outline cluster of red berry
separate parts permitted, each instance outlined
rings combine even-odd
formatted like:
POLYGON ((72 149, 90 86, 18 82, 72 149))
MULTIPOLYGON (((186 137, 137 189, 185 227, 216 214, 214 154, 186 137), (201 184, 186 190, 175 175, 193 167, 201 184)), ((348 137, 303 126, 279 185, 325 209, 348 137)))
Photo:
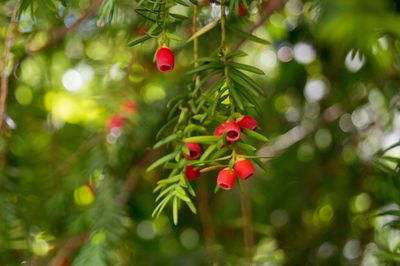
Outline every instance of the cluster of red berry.
MULTIPOLYGON (((253 175, 255 171, 253 164, 249 160, 242 158, 237 158, 232 170, 228 167, 222 169, 219 173, 217 179, 217 184, 221 189, 228 190, 233 188, 237 175, 243 180, 247 179, 253 175)), ((217 127, 214 132, 214 136, 221 136, 225 134, 228 143, 232 143, 238 141, 241 136, 241 127, 251 130, 255 130, 258 126, 256 118, 246 115, 234 121, 229 121, 217 127)), ((189 151, 189 154, 184 154, 184 157, 188 160, 196 160, 202 155, 202 147, 197 143, 190 142, 185 144, 189 151)), ((200 170, 191 165, 187 165, 185 171, 186 177, 190 180, 198 178, 201 174, 200 170)))
POLYGON ((115 114, 109 117, 108 121, 106 126, 108 130, 118 129, 122 128, 125 124, 127 120, 127 117, 137 112, 138 108, 137 104, 134 102, 130 101, 126 101, 122 103, 122 110, 121 114, 115 114))

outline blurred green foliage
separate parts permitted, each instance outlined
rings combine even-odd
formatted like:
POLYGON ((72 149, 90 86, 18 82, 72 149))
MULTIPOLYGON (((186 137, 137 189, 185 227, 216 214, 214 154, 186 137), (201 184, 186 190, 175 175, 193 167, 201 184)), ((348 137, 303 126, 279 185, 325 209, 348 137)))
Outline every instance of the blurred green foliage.
MULTIPOLYGON (((396 0, 364 1, 359 0, 289 1, 246 2, 249 11, 245 17, 228 16, 228 24, 246 29, 261 21, 253 34, 270 42, 266 44, 245 41, 237 34, 227 35, 227 49, 234 49, 239 43, 248 56, 242 62, 262 69, 267 75, 253 77, 263 88, 267 97, 258 99, 263 111, 259 119, 261 131, 272 140, 259 149, 259 154, 274 156, 266 162, 268 173, 258 172, 244 189, 250 197, 254 240, 251 255, 246 253, 243 236, 246 219, 242 212, 240 188, 214 193, 216 173, 211 172, 192 184, 197 194, 196 202, 200 215, 193 215, 188 208, 181 208, 179 226, 174 226, 168 211, 153 221, 151 217, 155 202, 152 191, 163 174, 161 170, 145 173, 145 168, 168 151, 152 150, 157 132, 168 120, 166 103, 174 96, 187 92, 192 77, 184 74, 193 68, 192 44, 185 41, 191 37, 192 2, 188 8, 178 4, 173 7, 174 13, 190 17, 174 26, 182 41, 169 41, 176 56, 176 67, 172 73, 159 73, 153 61, 154 54, 159 45, 155 39, 131 48, 127 44, 149 26, 135 11, 136 2, 123 0, 91 1, 44 1, 22 0, 12 46, 5 120, 0 139, 0 265, 151 265, 250 265, 250 259, 254 265, 396 265, 400 259, 399 203, 400 113, 399 69, 400 37, 400 2, 396 0), (61 38, 54 38, 56 32, 72 25, 94 7, 98 8, 73 30, 63 32, 61 38), (115 131, 107 127, 108 119, 115 115, 123 116, 125 123, 115 131), (256 9, 272 3, 280 6, 271 14, 256 9), (138 106, 133 111, 125 108, 126 100, 138 106)), ((213 28, 198 39, 200 56, 210 56, 219 46, 220 31, 213 28)), ((12 11, 17 1, 0 2, 0 50, 3 50, 12 11)), ((218 19, 219 4, 206 3, 200 7, 198 28, 218 19)))

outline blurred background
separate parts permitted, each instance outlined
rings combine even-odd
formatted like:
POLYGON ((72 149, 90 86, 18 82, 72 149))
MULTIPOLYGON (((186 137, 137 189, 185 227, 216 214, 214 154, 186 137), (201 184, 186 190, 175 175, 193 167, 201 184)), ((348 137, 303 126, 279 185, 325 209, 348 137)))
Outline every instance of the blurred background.
MULTIPOLYGON (((7 101, 0 141, 0 265, 295 265, 397 265, 400 260, 399 202, 400 134, 400 15, 400 2, 396 0, 363 1, 359 0, 274 0, 249 2, 245 14, 240 16, 228 15, 228 22, 267 40, 270 44, 256 43, 228 33, 227 49, 241 49, 249 55, 241 61, 261 69, 267 74, 253 77, 263 88, 267 96, 261 99, 260 131, 270 138, 270 142, 259 146, 258 154, 273 157, 266 161, 267 174, 260 170, 248 183, 245 200, 239 188, 214 193, 215 173, 205 175, 193 184, 197 193, 196 203, 200 214, 194 215, 185 207, 179 211, 179 224, 174 227, 169 206, 157 220, 151 217, 155 198, 152 191, 163 174, 162 170, 145 173, 146 167, 166 153, 167 149, 152 150, 156 133, 167 121, 167 101, 186 90, 192 78, 184 73, 193 67, 192 43, 185 42, 191 35, 192 4, 173 6, 173 12, 190 18, 176 25, 175 31, 183 40, 170 43, 177 63, 173 72, 159 73, 152 59, 159 44, 154 39, 130 48, 127 42, 145 33, 150 26, 135 10, 137 2, 124 0, 60 1, 9 0, 0 2, 0 47, 3 59, 7 52, 7 41, 11 41, 9 60, 2 60, 1 69, 9 76, 7 101), (8 31, 14 11, 16 17, 13 35, 8 31)), ((199 56, 208 56, 218 48, 220 32, 215 28, 199 37, 199 56)), ((199 9, 199 28, 219 19, 220 3, 203 2, 199 9)))

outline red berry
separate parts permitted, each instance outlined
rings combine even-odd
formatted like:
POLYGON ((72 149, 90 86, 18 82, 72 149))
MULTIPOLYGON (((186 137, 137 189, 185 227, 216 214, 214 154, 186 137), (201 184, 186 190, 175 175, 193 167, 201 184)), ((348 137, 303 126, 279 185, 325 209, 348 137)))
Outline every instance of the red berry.
POLYGON ((225 168, 219 172, 218 175, 217 180, 217 184, 221 189, 228 190, 232 189, 234 185, 236 177, 235 171, 234 170, 230 171, 229 168, 225 168))
POLYGON ((238 9, 238 15, 239 17, 244 16, 247 12, 247 11, 244 5, 243 4, 239 4, 238 9))
POLYGON ((190 153, 188 154, 184 154, 184 157, 189 160, 193 160, 197 159, 201 156, 202 152, 201 146, 197 143, 189 142, 185 144, 187 148, 188 148, 190 153))
POLYGON ((158 69, 162 72, 166 72, 171 71, 174 67, 174 55, 171 50, 167 47, 163 47, 159 49, 156 54, 156 61, 158 69))
POLYGON ((223 135, 223 134, 225 130, 225 124, 222 124, 218 126, 215 130, 213 135, 215 136, 219 136, 223 135))
POLYGON ((247 179, 252 176, 255 172, 254 166, 252 164, 249 160, 244 159, 240 159, 235 163, 234 168, 238 176, 242 179, 247 179))
POLYGON ((138 28, 137 33, 137 34, 142 36, 146 34, 148 31, 148 27, 144 26, 142 26, 138 28))
POLYGON ((243 127, 251 130, 255 130, 258 126, 257 120, 250 116, 246 115, 244 116, 243 116, 237 120, 237 124, 241 127, 243 127))
POLYGON ((241 133, 240 128, 236 122, 227 122, 227 123, 219 125, 215 130, 214 132, 214 136, 219 136, 223 135, 224 132, 226 132, 226 138, 228 142, 234 142, 240 139, 241 133))
POLYGON ((116 128, 121 128, 125 123, 125 118, 119 115, 112 115, 108 120, 107 124, 107 128, 110 130, 116 128))
POLYGON ((195 169, 193 166, 189 165, 187 165, 185 169, 185 173, 186 177, 190 180, 196 179, 196 178, 200 177, 201 173, 200 171, 195 169))
POLYGON ((133 113, 137 112, 138 108, 137 104, 135 102, 129 101, 125 101, 123 104, 123 110, 127 113, 133 113))
POLYGON ((226 138, 228 142, 234 142, 240 139, 241 133, 240 128, 237 123, 233 122, 229 122, 225 124, 225 126, 226 138))

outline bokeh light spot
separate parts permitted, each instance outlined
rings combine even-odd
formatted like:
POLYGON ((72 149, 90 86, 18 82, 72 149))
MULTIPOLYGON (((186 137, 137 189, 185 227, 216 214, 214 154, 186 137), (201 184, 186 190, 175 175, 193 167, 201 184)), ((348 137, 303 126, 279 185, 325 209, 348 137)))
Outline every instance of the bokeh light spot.
POLYGON ((18 86, 16 90, 15 91, 15 97, 18 103, 25 106, 30 104, 32 101, 33 96, 32 92, 30 88, 25 86, 18 86))
POLYGON ((81 206, 86 206, 90 205, 94 202, 95 198, 94 192, 92 190, 88 185, 83 185, 74 190, 74 201, 76 205, 81 206))
POLYGON ((180 238, 180 240, 183 246, 188 249, 192 249, 198 244, 199 240, 199 235, 197 231, 193 229, 189 228, 190 229, 186 229, 181 233, 180 238))
POLYGON ((164 90, 159 84, 155 83, 151 83, 144 87, 143 98, 145 103, 149 104, 156 101, 161 100, 165 98, 166 94, 164 90))
POLYGON ((81 75, 78 71, 73 69, 70 69, 66 71, 63 76, 62 81, 63 86, 69 91, 74 92, 76 92, 82 89, 83 84, 83 80, 81 75))
POLYGON ((312 78, 307 81, 304 91, 305 98, 306 96, 307 101, 312 102, 320 101, 322 99, 327 95, 328 91, 328 87, 326 83, 323 79, 319 78, 312 78))
POLYGON ((301 64, 308 64, 314 61, 316 57, 316 53, 315 50, 312 45, 309 44, 304 42, 298 42, 294 47, 294 57, 297 62, 301 64))

